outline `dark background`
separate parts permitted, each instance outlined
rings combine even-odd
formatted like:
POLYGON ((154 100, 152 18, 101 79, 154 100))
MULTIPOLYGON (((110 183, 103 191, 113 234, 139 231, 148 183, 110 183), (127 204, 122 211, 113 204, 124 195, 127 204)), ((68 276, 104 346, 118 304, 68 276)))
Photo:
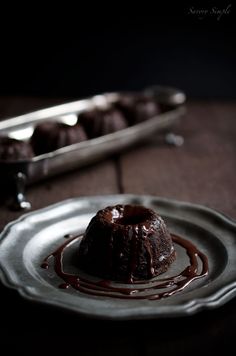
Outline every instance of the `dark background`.
POLYGON ((234 31, 235 15, 233 4, 223 0, 220 5, 214 2, 202 5, 194 3, 174 5, 170 2, 153 9, 147 4, 128 10, 124 4, 112 3, 105 9, 96 9, 92 3, 86 8, 67 8, 55 9, 49 13, 48 9, 34 9, 33 14, 18 15, 14 20, 7 15, 7 23, 1 31, 1 50, 0 95, 40 96, 70 98, 78 98, 106 91, 138 89, 155 84, 171 85, 183 89, 190 98, 235 98, 236 58, 234 31), (228 8, 228 14, 223 14, 220 18, 212 12, 228 8), (209 11, 206 15, 197 14, 201 9, 209 11))

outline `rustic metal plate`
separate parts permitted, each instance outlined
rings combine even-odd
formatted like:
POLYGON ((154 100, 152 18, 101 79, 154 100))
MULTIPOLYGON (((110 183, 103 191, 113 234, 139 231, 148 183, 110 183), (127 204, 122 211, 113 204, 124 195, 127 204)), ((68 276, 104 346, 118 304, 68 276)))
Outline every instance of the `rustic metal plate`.
MULTIPOLYGON (((152 196, 126 195, 112 195, 78 198, 70 199, 37 211, 30 213, 11 223, 5 228, 0 237, 0 277, 5 285, 16 289, 26 298, 71 310, 86 316, 107 319, 145 319, 165 317, 175 317, 193 314, 203 309, 215 308, 221 306, 236 295, 236 223, 220 213, 206 207, 152 196), (45 270, 40 267, 43 258, 61 244, 65 234, 83 232, 92 216, 100 209, 118 203, 140 204, 156 210, 162 215, 172 233, 179 234, 195 244, 201 251, 207 255, 209 264, 209 275, 193 283, 183 291, 166 299, 156 300, 126 300, 117 298, 99 297, 84 294, 72 289, 63 290, 58 288, 60 280, 53 270, 45 270)), ((175 269, 182 261, 181 253, 171 268, 175 269)))

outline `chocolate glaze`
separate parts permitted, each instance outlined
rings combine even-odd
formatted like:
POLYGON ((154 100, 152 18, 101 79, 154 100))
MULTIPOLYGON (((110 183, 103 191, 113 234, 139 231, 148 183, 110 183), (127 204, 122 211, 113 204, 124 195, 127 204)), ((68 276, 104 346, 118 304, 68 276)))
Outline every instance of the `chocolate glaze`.
POLYGON ((99 109, 97 108, 89 111, 85 111, 80 114, 78 118, 78 122, 84 127, 87 134, 89 138, 93 138, 112 133, 126 128, 128 125, 124 116, 121 111, 120 111, 115 108, 110 107, 106 109, 99 109))
POLYGON ((154 211, 145 207, 137 205, 114 205, 98 211, 96 215, 92 218, 85 232, 78 251, 78 266, 86 273, 105 279, 120 281, 131 283, 135 280, 146 280, 154 277, 166 271, 170 265, 175 259, 175 252, 172 240, 169 232, 162 218, 154 211))
POLYGON ((56 150, 63 147, 77 143, 87 140, 87 136, 82 126, 78 125, 71 126, 60 122, 46 121, 38 124, 35 128, 32 136, 30 141, 34 151, 36 155, 38 155, 56 150))
POLYGON ((17 140, 6 136, 0 135, 0 160, 7 161, 11 161, 24 160, 32 158, 34 155, 33 151, 29 143, 24 141, 17 140))
MULTIPOLYGON (((42 262, 41 267, 45 269, 49 269, 49 261, 52 257, 54 260, 54 271, 64 282, 58 286, 59 288, 66 289, 71 287, 81 292, 92 295, 126 299, 143 299, 154 300, 169 297, 183 290, 196 280, 202 278, 208 274, 208 259, 196 246, 189 241, 179 236, 172 234, 172 239, 176 245, 180 245, 184 249, 189 258, 189 263, 179 274, 165 278, 155 278, 143 281, 130 281, 133 282, 121 285, 116 282, 108 280, 96 280, 92 277, 84 277, 83 273, 79 270, 77 274, 73 274, 64 272, 63 265, 64 254, 65 250, 70 248, 74 243, 82 238, 82 235, 72 237, 65 242, 58 248, 47 256, 42 262)), ((131 270, 132 268, 132 262, 131 260, 131 270)))
POLYGON ((150 96, 146 95, 137 95, 127 94, 121 96, 119 100, 114 104, 124 115, 128 121, 129 125, 134 125, 142 122, 154 117, 160 113, 160 106, 154 98, 150 96))

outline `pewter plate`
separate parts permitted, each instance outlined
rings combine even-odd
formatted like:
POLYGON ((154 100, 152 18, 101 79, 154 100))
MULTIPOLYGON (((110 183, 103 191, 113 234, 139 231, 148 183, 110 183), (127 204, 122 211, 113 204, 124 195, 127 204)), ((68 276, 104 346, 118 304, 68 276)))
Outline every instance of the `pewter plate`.
MULTIPOLYGON (((17 289, 22 296, 28 299, 68 309, 85 316, 106 319, 146 319, 166 317, 175 317, 193 314, 203 309, 208 309, 221 306, 236 295, 236 223, 220 213, 206 207, 152 196, 126 195, 93 196, 92 197, 74 198, 25 215, 8 225, 0 236, 0 276, 3 283, 7 286, 17 289), (84 294, 71 288, 66 290, 57 288, 61 281, 55 274, 53 269, 45 270, 40 267, 43 258, 51 252, 64 241, 63 235, 70 233, 79 233, 83 232, 92 216, 100 209, 110 205, 127 203, 132 204, 140 204, 158 211, 163 217, 172 233, 178 234, 195 244, 201 251, 207 255, 209 264, 209 272, 208 276, 193 282, 188 288, 171 297, 159 300, 130 300, 106 297, 100 297, 84 294)), ((174 271, 181 266, 184 257, 180 251, 176 260, 171 267, 174 271)), ((69 260, 66 268, 71 269, 69 260)))

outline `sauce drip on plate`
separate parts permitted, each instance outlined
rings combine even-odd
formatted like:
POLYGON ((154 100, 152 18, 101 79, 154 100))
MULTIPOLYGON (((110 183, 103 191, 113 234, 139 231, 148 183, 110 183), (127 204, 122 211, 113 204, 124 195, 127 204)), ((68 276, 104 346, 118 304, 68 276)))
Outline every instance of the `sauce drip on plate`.
POLYGON ((84 277, 84 275, 80 270, 75 274, 69 273, 64 271, 64 266, 66 269, 66 265, 64 262, 64 256, 65 250, 69 249, 73 244, 81 239, 82 235, 73 236, 71 235, 65 235, 66 241, 44 259, 41 265, 42 268, 47 269, 49 268, 49 260, 53 258, 54 262, 53 267, 55 272, 63 281, 58 288, 67 289, 71 287, 83 293, 97 296, 130 299, 143 299, 154 300, 169 297, 183 290, 196 280, 205 277, 208 273, 208 259, 193 243, 179 236, 172 234, 172 239, 175 244, 178 245, 184 249, 188 257, 188 263, 184 269, 179 273, 170 277, 162 278, 159 276, 149 280, 141 281, 135 281, 132 283, 122 284, 114 281, 97 279, 88 276, 84 277))

